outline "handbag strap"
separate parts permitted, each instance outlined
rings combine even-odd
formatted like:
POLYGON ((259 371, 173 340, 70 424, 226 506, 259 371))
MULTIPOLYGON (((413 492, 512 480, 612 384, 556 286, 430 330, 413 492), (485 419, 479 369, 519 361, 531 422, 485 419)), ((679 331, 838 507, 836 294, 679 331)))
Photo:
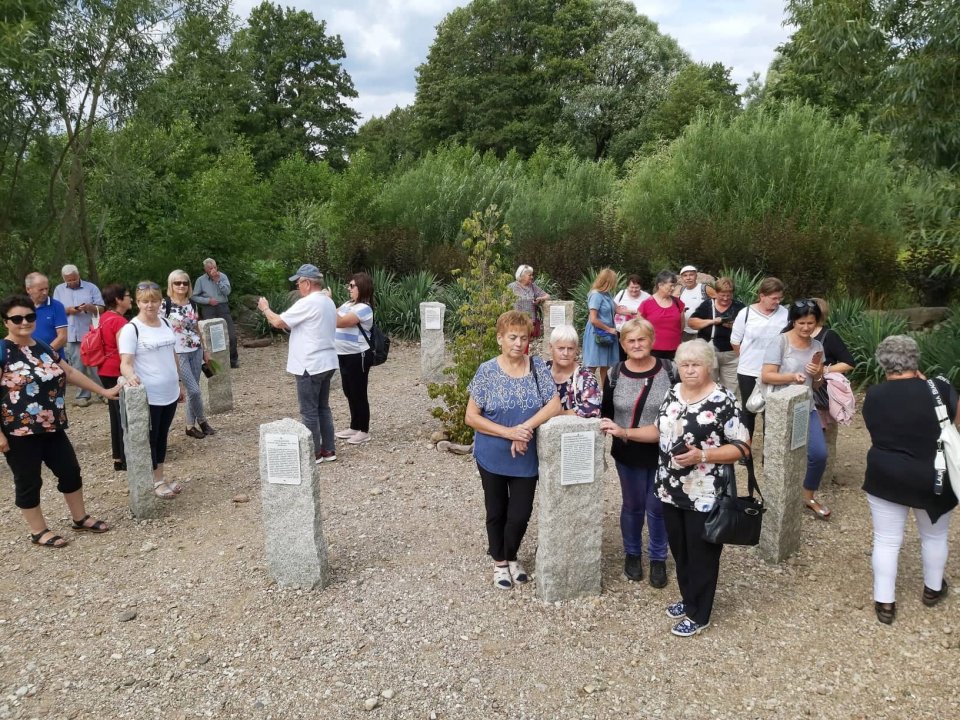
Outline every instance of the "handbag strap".
POLYGON ((538 400, 542 400, 542 395, 539 381, 534 364, 534 357, 530 355, 529 362, 530 371, 533 376, 537 390, 538 400))
POLYGON ((765 502, 756 479, 755 470, 752 454, 748 445, 744 442, 740 440, 731 440, 728 444, 734 445, 741 454, 741 461, 747 469, 748 479, 748 494, 752 497, 756 494, 760 499, 762 505, 765 502))
MULTIPOLYGON (((942 433, 937 438, 937 462, 935 462, 935 469, 936 475, 934 483, 934 495, 942 495, 944 483, 943 481, 946 470, 942 433)), ((945 430, 949 422, 949 418, 948 413, 936 385, 932 379, 927 379, 927 383, 933 395, 936 405, 936 413, 941 430, 945 430)))

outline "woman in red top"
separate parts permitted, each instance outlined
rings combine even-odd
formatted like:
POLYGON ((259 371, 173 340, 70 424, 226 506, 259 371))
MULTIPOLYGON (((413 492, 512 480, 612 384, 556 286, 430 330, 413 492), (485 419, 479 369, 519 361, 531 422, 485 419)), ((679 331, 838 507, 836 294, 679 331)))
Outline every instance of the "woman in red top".
POLYGON ((654 283, 655 289, 652 295, 639 305, 639 314, 654 326, 655 338, 651 352, 653 356, 672 360, 681 342, 683 329, 685 323, 683 302, 672 295, 677 279, 677 275, 668 270, 662 270, 657 275, 654 283))
MULTIPOLYGON (((120 375, 120 356, 117 344, 117 337, 121 329, 128 321, 123 317, 131 309, 132 297, 128 289, 123 284, 112 284, 105 287, 102 292, 106 310, 100 317, 100 324, 106 360, 98 369, 98 376, 104 388, 110 389, 116 386, 120 375)), ((108 400, 110 422, 112 454, 115 471, 126 470, 120 414, 119 400, 108 400)))

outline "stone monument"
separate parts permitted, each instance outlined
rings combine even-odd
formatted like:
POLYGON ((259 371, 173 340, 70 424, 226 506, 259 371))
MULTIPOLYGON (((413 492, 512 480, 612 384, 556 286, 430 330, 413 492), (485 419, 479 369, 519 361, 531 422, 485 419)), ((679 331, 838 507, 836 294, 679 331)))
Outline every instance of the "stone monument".
POLYGON ((442 373, 445 366, 445 349, 444 326, 445 304, 438 302, 421 302, 420 307, 420 343, 421 379, 425 382, 443 382, 447 377, 442 373))
POLYGON ((154 492, 152 458, 149 439, 150 417, 146 390, 142 386, 134 387, 124 386, 119 398, 123 431, 124 450, 127 468, 126 472, 129 491, 128 503, 133 517, 140 519, 160 517, 162 513, 161 506, 164 501, 156 496, 154 492))
POLYGON ((802 485, 806 470, 809 414, 812 407, 812 394, 806 386, 793 385, 767 395, 764 416, 763 464, 761 488, 767 510, 764 516, 760 545, 760 554, 768 562, 780 562, 798 550, 800 542, 800 530, 802 510, 802 485))
POLYGON ((265 548, 269 573, 280 586, 309 589, 326 587, 330 574, 327 555, 327 545, 322 528, 319 485, 315 473, 315 453, 311 433, 300 422, 287 418, 260 426, 260 471, 265 548))
POLYGON ((232 411, 233 407, 229 345, 226 323, 223 319, 215 318, 208 320, 200 320, 199 325, 204 347, 209 353, 210 359, 216 362, 219 369, 210 379, 201 374, 201 389, 205 410, 209 416, 232 411))
MULTIPOLYGON (((550 359, 550 337, 554 328, 563 325, 575 326, 574 301, 547 300, 542 304, 543 320, 543 335, 540 345, 540 355, 545 360, 550 359)), ((578 328, 577 331, 582 340, 582 328, 578 328)))
POLYGON ((603 506, 604 443, 597 419, 583 419, 572 416, 557 416, 537 429, 537 446, 539 459, 538 508, 538 545, 536 557, 536 585, 538 597, 548 602, 601 594, 601 553, 603 506))

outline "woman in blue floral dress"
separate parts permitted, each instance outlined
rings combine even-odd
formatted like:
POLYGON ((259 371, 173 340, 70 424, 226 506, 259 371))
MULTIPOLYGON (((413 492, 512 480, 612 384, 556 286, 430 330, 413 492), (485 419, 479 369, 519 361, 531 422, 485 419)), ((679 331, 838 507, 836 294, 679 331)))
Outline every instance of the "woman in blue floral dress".
POLYGON ((539 470, 535 432, 537 427, 560 412, 561 406, 550 371, 539 357, 529 357, 525 354, 533 323, 526 313, 509 311, 500 316, 497 323, 497 340, 502 352, 498 356, 481 364, 468 387, 469 399, 464 422, 475 430, 474 454, 484 490, 488 551, 494 562, 494 586, 506 590, 528 581, 529 576, 516 557, 531 515, 539 470))

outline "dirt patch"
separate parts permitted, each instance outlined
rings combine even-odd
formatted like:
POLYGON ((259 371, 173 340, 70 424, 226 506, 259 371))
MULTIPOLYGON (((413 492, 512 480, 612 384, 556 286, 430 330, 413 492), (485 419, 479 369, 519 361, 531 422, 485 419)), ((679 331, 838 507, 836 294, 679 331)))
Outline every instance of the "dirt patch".
MULTIPOLYGON (((619 528, 619 488, 612 462, 605 476, 603 595, 558 605, 539 602, 531 586, 506 592, 494 589, 486 557, 482 494, 472 459, 437 452, 427 439, 436 426, 419 372, 418 347, 395 345, 388 363, 371 371, 374 441, 361 447, 339 444, 337 462, 318 467, 334 583, 321 593, 278 589, 266 574, 259 497, 258 424, 297 413, 293 380, 283 372, 286 346, 244 350, 233 381, 236 411, 210 419, 219 434, 200 441, 184 436, 181 414, 172 429, 168 472, 187 488, 160 521, 134 521, 127 510, 124 474, 111 470, 106 407, 70 408, 71 436, 83 466, 89 509, 115 526, 102 537, 71 533, 64 505, 50 482, 44 487, 43 504, 50 526, 74 540, 68 549, 55 551, 33 547, 16 508, 8 468, 0 468, 0 718, 351 718, 609 718, 915 718, 960 716, 960 686, 954 678, 960 659, 956 596, 933 609, 923 608, 918 540, 912 522, 901 555, 897 622, 885 627, 875 620, 871 598, 869 513, 860 486, 868 437, 859 419, 841 431, 837 467, 842 486, 825 482, 823 496, 835 513, 830 523, 804 516, 802 552, 779 567, 764 564, 753 549, 728 548, 724 553, 712 628, 691 640, 672 637, 663 608, 678 597, 674 580, 662 591, 624 579, 619 528)), ((520 557, 532 570, 537 533, 535 516, 520 557)), ((338 428, 348 417, 341 393, 332 400, 338 428)))

